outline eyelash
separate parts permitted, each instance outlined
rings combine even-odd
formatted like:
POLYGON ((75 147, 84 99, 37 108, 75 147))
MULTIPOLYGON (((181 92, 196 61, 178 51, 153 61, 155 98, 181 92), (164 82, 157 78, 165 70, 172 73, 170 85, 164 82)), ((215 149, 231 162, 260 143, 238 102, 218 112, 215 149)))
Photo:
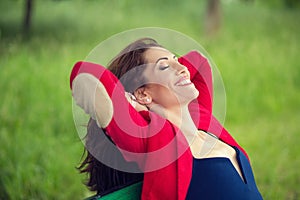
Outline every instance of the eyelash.
MULTIPOLYGON (((169 65, 166 66, 162 65, 158 68, 161 70, 165 70, 169 68, 169 65)), ((178 62, 178 58, 176 57, 174 57, 174 59, 177 63, 178 62)))
POLYGON ((160 66, 159 69, 161 70, 165 70, 169 68, 169 65, 165 66, 160 66))

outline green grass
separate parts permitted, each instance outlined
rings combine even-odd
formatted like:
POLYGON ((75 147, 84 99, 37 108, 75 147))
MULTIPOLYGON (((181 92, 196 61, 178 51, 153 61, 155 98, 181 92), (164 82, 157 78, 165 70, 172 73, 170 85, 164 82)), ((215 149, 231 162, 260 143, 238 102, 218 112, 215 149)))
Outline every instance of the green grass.
POLYGON ((227 100, 226 127, 246 150, 250 155, 258 186, 265 199, 298 199, 300 195, 298 188, 300 181, 299 137, 300 67, 299 46, 300 24, 299 20, 300 14, 297 10, 270 9, 235 3, 222 4, 223 21, 220 33, 214 39, 203 36, 203 27, 204 5, 194 0, 188 2, 180 1, 155 0, 144 2, 130 0, 124 1, 119 0, 106 1, 36 1, 31 37, 25 39, 19 34, 20 28, 22 5, 20 1, 9 1, 0 3, 0 68, 0 147, 0 199, 81 199, 90 194, 82 183, 84 176, 78 174, 75 168, 80 161, 83 147, 76 132, 72 116, 72 102, 68 79, 71 68, 75 61, 83 59, 98 43, 112 35, 128 29, 149 26, 155 26, 173 29, 190 36, 204 46, 220 70, 226 89, 227 100))

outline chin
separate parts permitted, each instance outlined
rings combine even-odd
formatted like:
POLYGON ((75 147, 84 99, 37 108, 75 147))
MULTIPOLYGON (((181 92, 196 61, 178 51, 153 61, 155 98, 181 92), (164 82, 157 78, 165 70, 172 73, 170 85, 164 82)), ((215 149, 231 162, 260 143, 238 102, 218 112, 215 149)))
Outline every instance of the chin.
POLYGON ((187 103, 187 104, 189 103, 198 97, 199 93, 199 92, 196 88, 191 91, 187 91, 184 93, 180 95, 180 102, 183 103, 187 103))
POLYGON ((195 98, 196 100, 199 95, 199 91, 197 90, 193 92, 192 92, 190 96, 190 101, 193 101, 195 98))

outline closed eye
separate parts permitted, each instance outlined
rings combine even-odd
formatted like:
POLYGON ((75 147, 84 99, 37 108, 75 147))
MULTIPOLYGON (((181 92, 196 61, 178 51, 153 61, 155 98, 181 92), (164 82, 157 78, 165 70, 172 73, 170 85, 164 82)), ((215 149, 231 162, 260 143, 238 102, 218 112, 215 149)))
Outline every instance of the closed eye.
POLYGON ((160 65, 159 68, 161 70, 165 70, 169 68, 169 65, 160 65))

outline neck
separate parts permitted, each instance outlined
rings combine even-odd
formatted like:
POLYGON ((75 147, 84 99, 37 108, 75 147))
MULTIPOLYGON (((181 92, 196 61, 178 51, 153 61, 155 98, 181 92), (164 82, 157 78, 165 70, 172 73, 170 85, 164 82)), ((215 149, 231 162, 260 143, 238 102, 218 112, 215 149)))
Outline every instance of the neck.
POLYGON ((195 136, 198 130, 190 114, 188 107, 188 105, 181 105, 175 107, 161 110, 161 108, 159 109, 163 112, 156 112, 159 114, 170 121, 171 122, 179 128, 183 133, 190 144, 195 138, 195 136))

